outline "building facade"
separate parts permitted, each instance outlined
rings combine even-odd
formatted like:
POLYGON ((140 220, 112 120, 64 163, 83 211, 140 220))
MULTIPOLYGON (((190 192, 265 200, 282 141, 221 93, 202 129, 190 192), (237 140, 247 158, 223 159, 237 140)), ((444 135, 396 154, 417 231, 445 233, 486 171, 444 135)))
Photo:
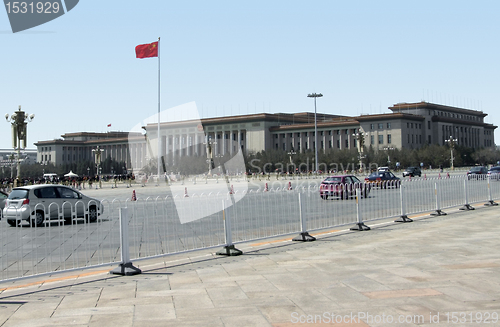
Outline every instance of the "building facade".
POLYGON ((358 116, 352 117, 329 114, 317 114, 317 139, 314 130, 314 113, 299 113, 291 114, 281 113, 271 114, 265 113, 162 123, 160 123, 160 137, 156 123, 143 126, 144 134, 119 132, 97 133, 80 132, 62 135, 62 139, 37 142, 37 161, 41 163, 52 163, 56 165, 94 159, 92 150, 98 146, 104 150, 102 157, 124 162, 137 173, 150 160, 157 157, 159 139, 160 141, 160 157, 174 159, 178 157, 193 156, 231 156, 237 153, 240 149, 246 154, 272 149, 276 150, 302 152, 313 150, 318 142, 318 150, 322 152, 358 148, 359 136, 363 134, 364 146, 380 150, 391 148, 419 148, 427 144, 444 145, 449 138, 456 139, 457 144, 472 148, 495 147, 494 132, 497 126, 484 122, 485 112, 422 102, 416 103, 399 103, 389 107, 391 113, 358 116))

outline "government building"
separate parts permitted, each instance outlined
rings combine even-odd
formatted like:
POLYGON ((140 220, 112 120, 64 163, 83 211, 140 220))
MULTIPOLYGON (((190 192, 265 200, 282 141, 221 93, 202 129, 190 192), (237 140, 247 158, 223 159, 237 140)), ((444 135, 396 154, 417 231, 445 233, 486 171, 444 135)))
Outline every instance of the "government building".
MULTIPOLYGON (((222 156, 236 154, 240 148, 244 154, 253 153, 272 149, 286 151, 304 152, 315 148, 314 113, 305 112, 293 114, 281 113, 271 114, 265 113, 160 123, 160 138, 158 138, 158 124, 154 123, 143 126, 143 133, 112 132, 104 133, 81 132, 64 134, 61 139, 37 142, 37 162, 58 165, 86 160, 94 160, 94 154, 92 150, 98 147, 102 150, 102 157, 125 162, 127 166, 136 173, 150 160, 157 157, 159 139, 160 141, 160 157, 171 158, 190 156, 222 156)), ((497 126, 484 122, 485 112, 424 102, 417 103, 398 103, 390 107, 391 113, 364 115, 354 117, 329 114, 317 114, 318 150, 324 152, 345 149, 358 148, 361 134, 365 146, 380 150, 391 148, 419 148, 427 144, 444 145, 451 137, 457 145, 474 148, 495 147, 494 132, 497 126)))

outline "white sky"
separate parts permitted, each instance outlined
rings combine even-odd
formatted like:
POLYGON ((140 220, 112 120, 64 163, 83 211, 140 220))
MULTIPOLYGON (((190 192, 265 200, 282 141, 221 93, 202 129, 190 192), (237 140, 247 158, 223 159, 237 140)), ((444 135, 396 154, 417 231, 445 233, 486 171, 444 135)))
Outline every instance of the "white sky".
MULTIPOLYGON (((0 114, 13 113, 20 104, 25 111, 37 115, 28 126, 28 147, 34 148, 33 142, 58 138, 64 133, 83 131, 107 132, 107 124, 112 124, 111 130, 126 131, 158 111, 157 58, 135 59, 135 45, 153 42, 161 36, 161 110, 195 101, 202 117, 265 112, 289 112, 314 111, 313 100, 306 97, 309 92, 320 92, 325 96, 317 101, 318 112, 348 115, 388 112, 388 107, 398 102, 426 101, 482 110, 487 113, 486 122, 500 125, 497 94, 500 71, 498 62, 500 26, 498 18, 500 1, 323 1, 261 0, 244 1, 158 1, 106 1, 84 0, 62 17, 24 32, 12 34, 5 9, 0 14, 0 114)), ((10 148, 10 123, 2 122, 0 148, 10 148)))

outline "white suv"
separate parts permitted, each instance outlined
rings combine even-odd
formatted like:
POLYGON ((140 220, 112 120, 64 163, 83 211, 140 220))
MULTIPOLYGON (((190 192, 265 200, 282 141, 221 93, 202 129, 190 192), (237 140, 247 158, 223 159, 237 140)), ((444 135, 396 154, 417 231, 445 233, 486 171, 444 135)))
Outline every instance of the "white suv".
POLYGON ((104 209, 99 200, 86 196, 72 188, 61 185, 45 184, 41 184, 14 188, 7 198, 3 212, 3 216, 11 226, 17 226, 24 220, 30 222, 32 226, 42 226, 45 220, 63 220, 69 223, 74 219, 79 218, 86 219, 87 222, 95 222, 104 209))

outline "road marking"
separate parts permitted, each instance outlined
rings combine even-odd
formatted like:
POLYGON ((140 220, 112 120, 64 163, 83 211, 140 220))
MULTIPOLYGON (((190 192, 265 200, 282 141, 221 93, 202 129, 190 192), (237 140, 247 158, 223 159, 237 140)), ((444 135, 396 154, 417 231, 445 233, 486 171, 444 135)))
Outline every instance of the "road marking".
POLYGON ((2 292, 8 290, 30 287, 31 286, 41 285, 47 283, 62 281, 67 280, 80 278, 107 273, 111 270, 100 270, 102 271, 98 271, 83 273, 81 274, 68 276, 49 279, 20 285, 7 287, 5 288, 0 288, 1 293, 2 292))

